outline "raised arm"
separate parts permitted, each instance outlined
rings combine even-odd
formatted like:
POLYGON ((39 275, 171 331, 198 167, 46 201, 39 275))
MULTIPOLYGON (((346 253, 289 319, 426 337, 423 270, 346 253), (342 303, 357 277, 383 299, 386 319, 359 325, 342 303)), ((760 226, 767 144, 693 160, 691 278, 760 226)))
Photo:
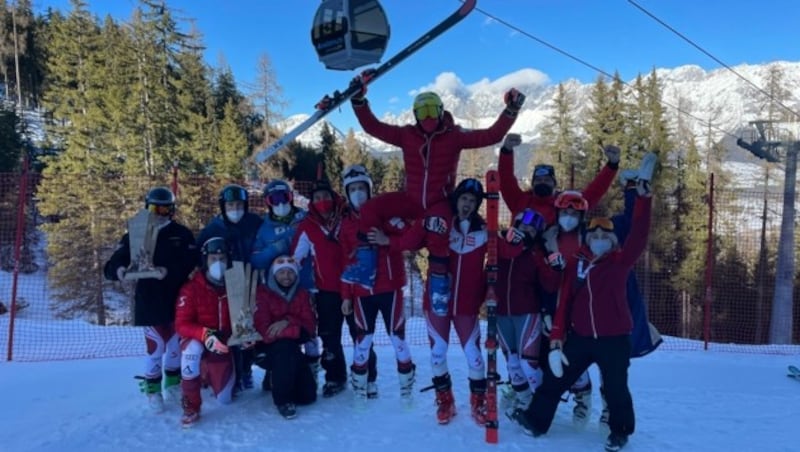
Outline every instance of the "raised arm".
POLYGON ((632 267, 644 251, 648 240, 651 221, 651 209, 652 199, 646 182, 640 181, 637 186, 638 194, 635 204, 634 209, 630 232, 622 248, 621 259, 621 263, 628 267, 632 267))
POLYGON ((596 176, 585 188, 582 193, 584 197, 587 201, 590 209, 596 206, 608 190, 614 180, 619 166, 620 154, 620 148, 610 145, 603 148, 608 160, 607 163, 596 176))
POLYGON ((514 172, 514 148, 521 143, 521 137, 517 134, 508 134, 500 150, 498 168, 501 196, 513 215, 524 208, 524 193, 520 187, 514 172))
POLYGON ((403 139, 403 130, 404 126, 400 126, 392 125, 382 122, 375 117, 369 106, 367 99, 358 101, 354 98, 351 103, 356 117, 365 132, 374 137, 389 144, 401 147, 403 139))

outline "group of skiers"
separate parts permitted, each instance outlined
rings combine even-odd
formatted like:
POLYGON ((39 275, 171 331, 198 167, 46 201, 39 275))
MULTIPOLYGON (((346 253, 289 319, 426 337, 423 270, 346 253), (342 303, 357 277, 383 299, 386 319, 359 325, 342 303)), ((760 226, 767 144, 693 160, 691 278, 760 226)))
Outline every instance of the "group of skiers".
MULTIPOLYGON (((248 192, 237 184, 224 187, 219 196, 220 212, 194 240, 189 230, 173 221, 175 197, 167 188, 155 187, 146 196, 145 207, 162 219, 153 261, 161 276, 136 282, 135 325, 145 326, 147 361, 142 386, 155 410, 163 410, 162 392, 182 401, 184 426, 199 421, 202 385, 209 385, 220 402, 229 402, 237 391, 253 387, 252 364, 267 370, 261 388, 270 391, 281 416, 296 417, 296 406, 315 402, 319 365, 326 371, 322 397, 332 397, 347 388, 348 372, 341 337, 346 320, 354 345, 348 380, 359 403, 378 396, 376 360, 372 345, 379 313, 395 350, 401 398, 411 398, 416 371, 405 336, 402 287, 407 283, 402 253, 427 248, 429 256, 423 308, 428 330, 437 422, 447 424, 457 413, 446 356, 452 324, 467 360, 471 415, 481 427, 487 422, 487 372, 480 345, 479 313, 486 294, 485 264, 489 234, 479 210, 486 194, 480 180, 469 178, 455 184, 460 151, 502 143, 498 165, 501 197, 512 212, 513 223, 498 237, 497 318, 499 342, 506 359, 509 385, 506 415, 534 437, 547 432, 562 394, 569 389, 575 396, 574 421, 584 424, 590 411, 592 386, 586 368, 596 362, 602 377, 603 421, 609 426, 606 450, 619 450, 634 431, 634 412, 627 382, 628 359, 653 351, 660 341, 649 326, 632 269, 647 240, 650 218, 650 182, 654 161, 649 156, 639 170, 623 171, 620 178, 625 189, 625 213, 614 218, 586 218, 616 178, 621 153, 616 146, 605 146, 608 163, 583 191, 558 191, 553 166, 536 165, 528 192, 521 189, 514 174, 514 149, 522 140, 509 132, 525 99, 515 88, 504 94, 505 107, 491 127, 474 131, 458 127, 436 93, 422 92, 413 100, 414 124, 398 126, 380 122, 369 109, 365 85, 351 100, 358 121, 367 133, 401 149, 405 166, 405 191, 377 195, 365 166, 355 164, 343 170, 341 194, 324 180, 313 185, 308 211, 297 208, 288 182, 273 179, 263 190, 268 210, 263 218, 249 211, 248 192), (226 345, 231 333, 223 271, 235 260, 248 262, 261 273, 254 324, 264 340, 235 347, 226 345)), ((104 269, 108 279, 123 279, 131 259, 127 233, 104 269)))

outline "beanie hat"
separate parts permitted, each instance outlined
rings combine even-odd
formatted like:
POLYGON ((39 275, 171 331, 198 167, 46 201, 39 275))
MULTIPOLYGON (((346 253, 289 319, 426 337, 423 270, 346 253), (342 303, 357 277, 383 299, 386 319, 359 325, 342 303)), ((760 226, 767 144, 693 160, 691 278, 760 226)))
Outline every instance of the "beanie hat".
POLYGON ((280 269, 288 268, 292 270, 297 274, 298 272, 298 266, 296 260, 291 256, 286 255, 282 255, 275 258, 272 264, 271 269, 271 274, 274 276, 280 269))

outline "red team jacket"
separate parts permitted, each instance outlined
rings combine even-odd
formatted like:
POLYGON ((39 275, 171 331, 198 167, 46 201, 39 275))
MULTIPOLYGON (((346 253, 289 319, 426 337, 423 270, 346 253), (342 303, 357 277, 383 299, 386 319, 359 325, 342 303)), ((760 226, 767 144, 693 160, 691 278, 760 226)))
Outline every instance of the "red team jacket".
POLYGON ((289 301, 285 296, 260 284, 257 290, 257 308, 254 315, 254 325, 262 337, 262 341, 267 344, 274 342, 279 339, 300 339, 303 329, 310 336, 314 336, 316 332, 316 318, 312 306, 309 292, 295 284, 296 291, 289 301), (276 336, 268 336, 269 325, 281 320, 286 320, 290 323, 276 336))
POLYGON ((224 287, 215 286, 207 281, 202 271, 196 271, 189 281, 184 284, 180 290, 176 307, 176 315, 175 324, 176 330, 180 337, 194 339, 203 342, 206 328, 218 331, 222 339, 227 340, 232 333, 227 296, 224 287))
POLYGON ((456 125, 450 112, 445 111, 441 127, 428 137, 417 125, 395 126, 378 121, 366 103, 359 105, 353 104, 355 114, 364 131, 378 139, 401 148, 405 167, 405 188, 410 197, 419 201, 424 210, 437 203, 447 200, 447 196, 454 190, 458 162, 461 151, 465 149, 486 147, 500 142, 516 120, 516 115, 509 115, 504 111, 488 129, 468 130, 456 125))
MULTIPOLYGON (((514 172, 514 153, 500 152, 498 168, 500 183, 501 196, 512 213, 512 218, 526 208, 532 208, 541 214, 549 225, 557 223, 557 210, 553 204, 559 192, 555 192, 551 195, 544 197, 537 196, 531 191, 522 191, 514 172)), ((613 182, 617 171, 617 165, 606 164, 592 181, 582 191, 583 197, 587 200, 590 209, 598 203, 613 182)))
MULTIPOLYGON (((298 224, 291 247, 295 259, 301 263, 308 259, 312 259, 314 270, 315 285, 317 290, 340 293, 340 278, 343 270, 341 248, 339 241, 340 223, 331 228, 327 227, 321 217, 311 206, 308 215, 298 224)), ((337 209, 341 209, 342 199, 337 197, 335 201, 338 205, 337 209)))
POLYGON ((637 197, 630 232, 622 248, 610 252, 593 262, 592 252, 585 246, 580 249, 576 257, 564 271, 555 318, 551 334, 552 339, 563 340, 570 329, 580 336, 591 337, 600 337, 630 334, 633 325, 626 294, 626 282, 628 275, 646 246, 650 228, 651 198, 637 197), (582 263, 584 279, 580 279, 578 274, 582 263))
POLYGON ((537 246, 525 250, 522 245, 510 245, 503 237, 498 237, 498 275, 496 287, 497 304, 497 315, 507 316, 512 315, 536 314, 540 312, 539 288, 546 292, 555 292, 558 288, 561 277, 561 273, 553 269, 546 263, 544 252, 537 246))
MULTIPOLYGON (((359 285, 341 283, 341 298, 353 300, 357 297, 362 297, 395 291, 403 288, 406 282, 405 265, 401 247, 405 245, 399 244, 397 248, 390 246, 378 246, 378 255, 375 284, 372 290, 368 290, 359 285)), ((359 230, 359 217, 357 212, 349 209, 342 219, 340 235, 341 252, 344 265, 355 262, 355 251, 358 245, 357 234, 359 230)), ((385 234, 391 238, 399 237, 409 229, 406 223, 400 219, 392 219, 381 227, 385 234)))

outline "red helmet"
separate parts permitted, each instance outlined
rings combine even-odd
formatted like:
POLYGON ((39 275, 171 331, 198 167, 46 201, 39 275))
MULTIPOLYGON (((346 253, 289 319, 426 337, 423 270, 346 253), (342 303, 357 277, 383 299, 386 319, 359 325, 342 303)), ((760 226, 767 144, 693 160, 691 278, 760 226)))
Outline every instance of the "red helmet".
POLYGON ((562 209, 571 208, 582 212, 588 211, 589 206, 587 201, 583 196, 581 192, 568 190, 560 193, 556 198, 554 204, 557 209, 562 209))

